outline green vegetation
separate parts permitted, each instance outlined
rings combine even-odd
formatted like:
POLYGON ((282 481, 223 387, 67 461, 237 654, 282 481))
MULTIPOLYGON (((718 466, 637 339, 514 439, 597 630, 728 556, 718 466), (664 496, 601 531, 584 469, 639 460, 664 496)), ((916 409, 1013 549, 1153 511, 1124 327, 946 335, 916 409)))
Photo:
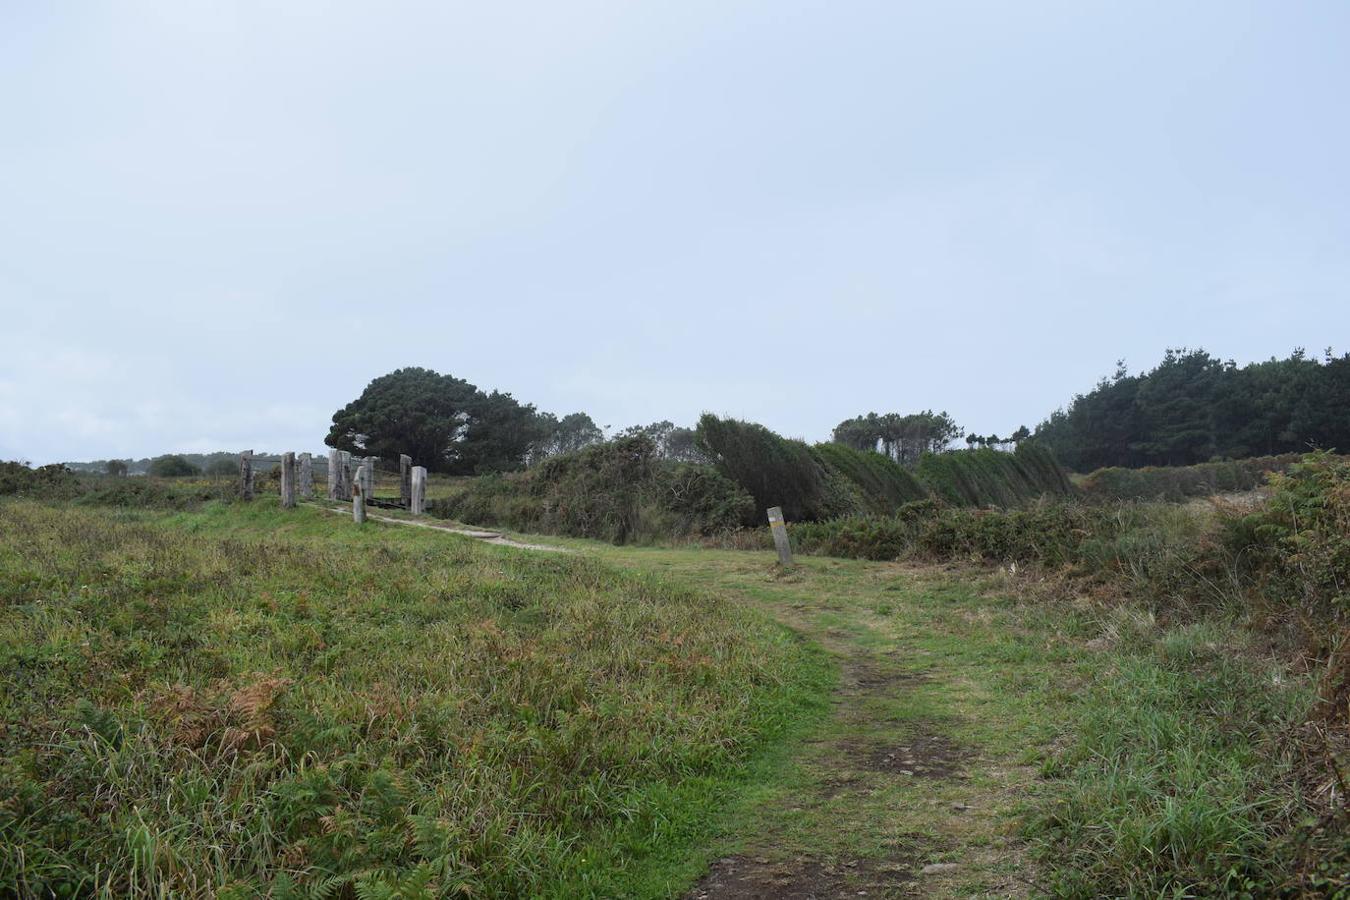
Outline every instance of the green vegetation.
POLYGON ((810 653, 763 617, 657 577, 635 577, 583 556, 529 556, 418 529, 354 528, 319 511, 217 504, 182 513, 73 508, 12 499, 0 503, 0 671, 0 893, 25 895, 186 896, 664 896, 689 878, 712 818, 752 753, 816 698, 823 683, 810 653))
POLYGON ((203 473, 201 468, 189 462, 183 457, 179 455, 163 455, 152 460, 148 469, 148 474, 154 477, 162 478, 198 476, 203 473))
POLYGON ((1162 503, 1120 502, 1109 504, 1044 502, 1021 508, 980 510, 923 502, 908 504, 894 516, 848 518, 790 525, 790 536, 798 552, 879 560, 912 559, 939 561, 962 560, 1071 569, 1076 574, 1094 577, 1162 610, 1213 609, 1276 617, 1295 609, 1313 620, 1305 625, 1311 635, 1329 618, 1350 617, 1347 586, 1350 580, 1350 464, 1350 459, 1319 452, 1270 477, 1270 501, 1249 511, 1162 503))
POLYGON ((0 462, 0 496, 7 495, 34 496, 57 499, 75 496, 80 490, 80 482, 76 475, 64 465, 58 464, 44 466, 34 469, 15 461, 0 462))
POLYGON ((501 525, 522 531, 590 537, 619 543, 663 537, 708 534, 736 528, 754 512, 749 495, 711 468, 689 463, 670 463, 657 458, 657 445, 647 436, 639 435, 594 445, 577 452, 549 458, 527 472, 482 478, 454 494, 430 502, 431 514, 481 525, 501 525))
POLYGON ((838 496, 832 497, 826 473, 807 445, 801 441, 785 439, 761 425, 704 414, 699 421, 696 433, 698 444, 715 467, 751 495, 757 511, 780 505, 789 521, 813 520, 846 513, 838 496))
MULTIPOLYGON (((1018 506, 1048 495, 1071 495, 1074 488, 1049 451, 1033 443, 1020 445, 1013 454, 987 448, 922 454, 912 472, 891 459, 892 453, 878 453, 839 443, 816 445, 785 439, 761 425, 704 415, 700 420, 697 439, 714 465, 753 496, 759 510, 781 505, 790 522, 813 522, 853 515, 883 515, 896 512, 904 504, 933 496, 955 505, 976 506, 997 505, 1018 506)), ((866 439, 854 442, 866 446, 876 443, 866 439)))
POLYGON ((964 432, 946 412, 934 413, 931 409, 920 413, 905 415, 889 413, 879 415, 874 412, 843 421, 833 429, 832 442, 863 451, 876 451, 879 447, 883 455, 905 466, 914 466, 924 454, 942 452, 964 432))
POLYGON ((1273 359, 1240 367, 1232 362, 1222 362, 1203 351, 1169 350, 1160 365, 1142 375, 1129 375, 1121 363, 1112 377, 1101 381, 1091 392, 1074 397, 1067 408, 1054 413, 1036 429, 1035 438, 1049 447, 1063 464, 1080 473, 1108 466, 1191 465, 1219 458, 1241 458, 1305 452, 1309 446, 1350 451, 1350 353, 1337 357, 1328 350, 1321 361, 1298 350, 1285 360, 1273 359))
POLYGON ((815 445, 812 451, 818 462, 827 470, 842 476, 850 483, 859 496, 851 504, 857 512, 883 515, 897 510, 906 503, 925 499, 929 493, 910 471, 883 454, 868 450, 860 450, 836 443, 824 443, 815 445))
POLYGON ((1023 443, 1012 453, 985 448, 926 455, 918 462, 916 475, 935 495, 949 503, 965 506, 992 506, 1015 507, 1047 495, 1064 496, 1074 493, 1068 478, 1048 450, 1034 443, 1023 443))
POLYGON ((1322 810, 1313 778, 1301 783, 1291 733, 1307 719, 1316 697, 1313 685, 1276 662, 1261 658, 1250 637, 1218 620, 1161 628, 1149 617, 1123 608, 1108 621, 1109 665, 1096 667, 1074 712, 1066 750, 1043 761, 1043 773, 1056 781, 1054 797, 1034 814, 1026 827, 1048 872, 1045 885, 1056 897, 1135 896, 1139 897, 1319 895, 1350 877, 1350 848, 1346 844, 1344 815, 1317 826, 1322 810))
POLYGON ((1093 500, 1156 500, 1179 501, 1195 497, 1205 497, 1217 494, 1250 491, 1264 484, 1269 473, 1281 471, 1301 458, 1297 453, 1280 456, 1256 457, 1241 460, 1217 461, 1189 466, 1128 468, 1113 467, 1096 470, 1080 480, 1076 486, 1085 498, 1093 500))
MULTIPOLYGON (((1270 655, 1269 638, 1224 615, 1158 610, 1117 597, 1104 605, 1085 601, 1080 584, 990 570, 940 571, 892 564, 804 557, 792 572, 770 575, 772 553, 640 548, 591 548, 631 568, 683 574, 774 614, 827 648, 844 674, 834 714, 797 747, 783 774, 731 817, 736 827, 721 845, 751 873, 761 873, 766 897, 786 878, 797 884, 815 877, 820 896, 887 895, 897 887, 922 896, 1008 896, 1026 892, 1067 897, 1328 895, 1350 883, 1350 815, 1328 789, 1336 781, 1319 734, 1337 734, 1323 669, 1306 670, 1296 654, 1270 655), (923 876, 922 867, 946 863, 952 870, 923 876)), ((1180 521, 1159 526, 1159 541, 1187 527, 1180 521)), ((1344 772, 1350 750, 1332 741, 1344 772)))

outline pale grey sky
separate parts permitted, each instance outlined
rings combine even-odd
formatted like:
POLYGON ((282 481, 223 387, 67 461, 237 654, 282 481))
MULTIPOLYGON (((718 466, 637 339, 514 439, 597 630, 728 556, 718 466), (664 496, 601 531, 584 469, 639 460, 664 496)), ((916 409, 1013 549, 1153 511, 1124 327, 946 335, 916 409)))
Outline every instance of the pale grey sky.
POLYGON ((790 435, 822 440, 839 420, 862 412, 943 408, 981 434, 1034 424, 1125 358, 1136 368, 1151 366, 1168 346, 1199 346, 1240 361, 1346 344, 1350 315, 1350 6, 1342 2, 889 2, 455 3, 220 2, 0 3, 0 458, 83 459, 194 450, 317 448, 333 413, 378 375, 404 365, 430 366, 561 414, 583 409, 613 427, 664 419, 690 424, 703 409, 750 418, 790 435))

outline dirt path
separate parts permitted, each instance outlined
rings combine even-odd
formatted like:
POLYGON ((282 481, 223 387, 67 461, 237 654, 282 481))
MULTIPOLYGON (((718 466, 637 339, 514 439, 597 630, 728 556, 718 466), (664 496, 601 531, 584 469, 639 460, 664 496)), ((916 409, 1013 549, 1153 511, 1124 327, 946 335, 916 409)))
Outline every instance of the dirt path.
POLYGON ((695 900, 864 897, 1019 896, 1031 889, 1026 850, 1017 836, 1021 809, 1038 787, 1036 764, 1055 737, 1052 709, 1062 707, 1068 678, 1056 676, 1074 657, 1052 624, 968 576, 896 565, 804 558, 795 573, 779 574, 766 553, 598 548, 595 552, 632 567, 688 577, 725 595, 756 604, 804 638, 824 648, 837 663, 839 678, 829 714, 794 748, 776 783, 735 810, 707 873, 686 896, 695 900))
MULTIPOLYGON (((525 542, 519 541, 497 532, 462 527, 446 522, 399 518, 371 513, 367 513, 367 519, 402 526, 427 528, 470 537, 491 544, 535 551, 570 553, 570 549, 558 546, 525 542)), ((339 514, 351 516, 350 509, 319 504, 320 508, 339 514)))

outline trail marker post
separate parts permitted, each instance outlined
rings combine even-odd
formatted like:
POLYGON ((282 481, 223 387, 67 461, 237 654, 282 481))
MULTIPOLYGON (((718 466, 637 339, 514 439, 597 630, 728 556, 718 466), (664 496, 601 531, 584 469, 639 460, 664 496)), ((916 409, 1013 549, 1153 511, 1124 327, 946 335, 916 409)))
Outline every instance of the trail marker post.
POLYGON ((378 457, 365 457, 360 470, 362 474, 364 492, 367 500, 373 499, 375 491, 375 468, 378 461, 378 457))
POLYGON ((347 451, 340 451, 340 482, 340 499, 349 501, 352 497, 353 479, 352 458, 351 453, 347 451))
POLYGON ((412 462, 411 457, 405 454, 399 455, 400 479, 400 502, 406 508, 411 509, 411 466, 412 462))
POLYGON ((411 469, 410 512, 415 515, 423 515, 425 508, 426 484, 427 469, 421 466, 416 466, 411 469))
POLYGON ((280 488, 281 506, 287 509, 296 507, 296 454, 292 452, 285 452, 282 455, 280 488))
POLYGON ((353 521, 359 525, 364 524, 366 520, 366 506, 364 492, 361 478, 357 477, 352 483, 353 521))
POLYGON ((333 449, 328 452, 328 466, 327 487, 328 499, 333 501, 340 500, 340 451, 333 449))
POLYGON ((240 495, 243 500, 250 501, 254 498, 254 476, 252 462, 253 450, 247 450, 240 454, 240 495))
POLYGON ((780 507, 772 507, 767 512, 768 518, 779 559, 779 563, 784 566, 792 566, 792 558, 790 544, 786 529, 784 517, 780 507))
POLYGON ((306 500, 313 499, 313 471, 311 454, 307 452, 299 455, 299 475, 298 482, 300 498, 306 500))

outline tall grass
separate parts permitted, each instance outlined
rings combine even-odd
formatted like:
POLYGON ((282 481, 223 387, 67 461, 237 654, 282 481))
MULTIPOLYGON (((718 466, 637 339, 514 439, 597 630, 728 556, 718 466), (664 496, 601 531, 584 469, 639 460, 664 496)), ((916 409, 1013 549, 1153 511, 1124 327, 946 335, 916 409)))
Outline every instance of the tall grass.
POLYGON ((796 713, 814 665, 782 630, 734 606, 653 578, 628 576, 580 556, 529 556, 430 533, 345 525, 317 511, 221 505, 180 513, 61 507, 10 499, 0 503, 0 812, 0 895, 145 897, 440 896, 520 897, 660 893, 643 875, 644 858, 668 858, 697 835, 743 759, 796 713))
POLYGON ((1150 620, 1120 609, 1110 629, 1115 665, 1103 668, 1086 687, 1064 751, 1044 765, 1044 774, 1054 779, 1052 800, 1028 822, 1028 833, 1048 873, 1045 889, 1054 896, 1092 898, 1104 896, 1160 897, 1320 895, 1348 875, 1345 841, 1323 840, 1316 859, 1310 861, 1300 849, 1318 812, 1296 780, 1296 761, 1286 736, 1308 716, 1315 696, 1308 680, 1291 677, 1283 666, 1255 655, 1249 637, 1227 623, 1211 621, 1158 630, 1150 620))

